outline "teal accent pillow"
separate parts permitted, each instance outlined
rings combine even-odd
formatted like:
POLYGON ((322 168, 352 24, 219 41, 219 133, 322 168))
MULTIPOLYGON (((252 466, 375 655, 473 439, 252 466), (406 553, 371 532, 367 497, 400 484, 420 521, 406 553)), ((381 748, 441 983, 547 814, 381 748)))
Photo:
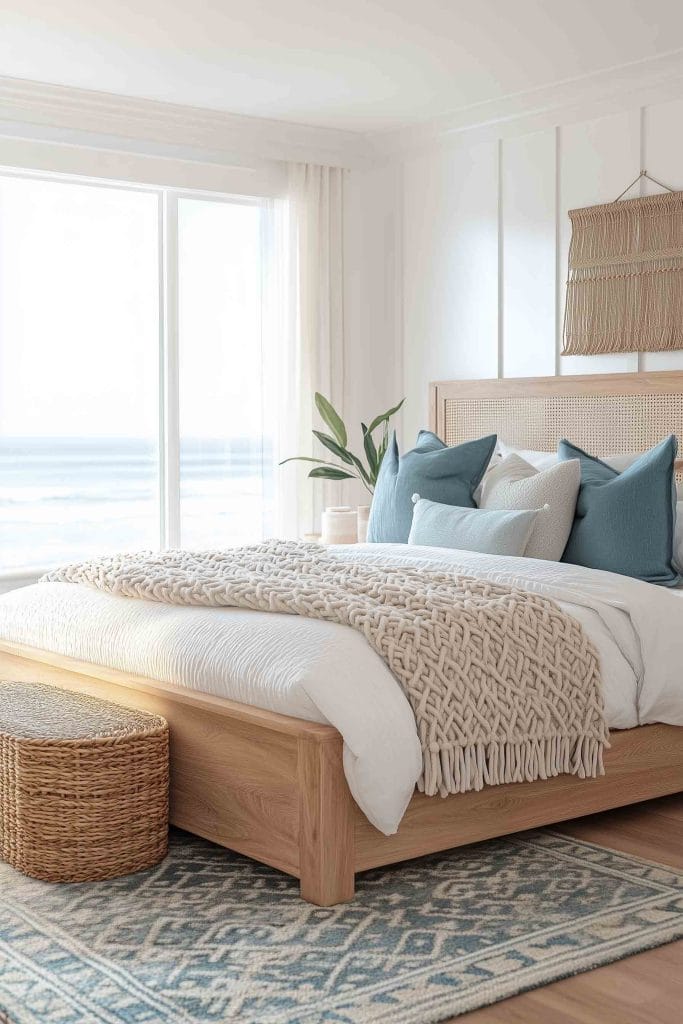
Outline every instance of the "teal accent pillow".
POLYGON ((492 510, 448 505, 427 500, 416 494, 412 524, 408 540, 409 544, 443 547, 506 556, 524 556, 538 516, 548 509, 526 510, 492 510))
POLYGON ((558 445, 559 460, 580 459, 581 481, 574 522, 562 561, 609 571, 666 586, 674 586, 680 579, 672 563, 676 512, 676 496, 674 467, 677 451, 677 439, 671 435, 620 472, 565 440, 558 445))
POLYGON ((475 507, 474 492, 482 479, 495 448, 497 437, 492 435, 453 447, 446 446, 433 432, 423 430, 418 433, 416 448, 400 456, 395 432, 383 460, 375 489, 368 525, 368 541, 378 543, 398 542, 407 543, 413 515, 412 495, 417 492, 424 498, 451 505, 475 507))

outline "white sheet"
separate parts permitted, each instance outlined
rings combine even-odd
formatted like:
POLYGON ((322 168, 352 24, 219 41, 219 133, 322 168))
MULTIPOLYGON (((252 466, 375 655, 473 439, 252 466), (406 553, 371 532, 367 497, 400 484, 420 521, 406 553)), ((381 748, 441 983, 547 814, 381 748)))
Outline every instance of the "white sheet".
MULTIPOLYGON (((344 737, 344 768, 354 798, 373 824, 388 835, 396 831, 421 769, 421 753, 411 708, 388 668, 360 634, 344 626, 292 616, 231 609, 177 607, 113 596, 73 584, 45 583, 12 591, 0 597, 0 638, 37 647, 310 720, 332 723, 344 737)), ((600 653, 608 726, 621 729, 658 720, 683 725, 683 590, 672 591, 612 574, 559 563, 404 545, 364 545, 331 549, 342 559, 401 560, 412 564, 448 567, 483 578, 522 586, 551 597, 581 622, 600 653)))

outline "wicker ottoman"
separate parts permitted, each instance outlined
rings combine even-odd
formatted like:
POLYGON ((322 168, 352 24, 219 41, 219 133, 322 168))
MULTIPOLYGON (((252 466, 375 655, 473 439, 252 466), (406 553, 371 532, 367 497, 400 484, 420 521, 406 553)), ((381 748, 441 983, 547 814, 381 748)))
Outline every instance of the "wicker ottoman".
POLYGON ((0 857, 29 876, 48 881, 70 882, 99 880, 139 871, 157 863, 166 856, 168 835, 168 726, 163 718, 41 683, 0 682, 0 857))

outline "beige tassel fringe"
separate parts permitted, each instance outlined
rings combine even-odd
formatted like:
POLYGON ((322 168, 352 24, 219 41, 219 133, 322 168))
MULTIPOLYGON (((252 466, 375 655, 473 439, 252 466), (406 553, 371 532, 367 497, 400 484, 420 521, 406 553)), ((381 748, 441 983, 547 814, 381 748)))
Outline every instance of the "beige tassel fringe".
POLYGON ((569 211, 572 227, 565 315, 563 355, 683 349, 683 192, 673 192, 569 211))
POLYGON ((586 736, 560 736, 511 742, 478 743, 465 746, 442 747, 435 745, 424 759, 424 772, 418 783, 418 788, 427 795, 462 793, 473 790, 480 791, 485 785, 524 782, 551 778, 565 773, 577 775, 581 779, 604 776, 603 749, 609 746, 606 732, 601 738, 586 736))

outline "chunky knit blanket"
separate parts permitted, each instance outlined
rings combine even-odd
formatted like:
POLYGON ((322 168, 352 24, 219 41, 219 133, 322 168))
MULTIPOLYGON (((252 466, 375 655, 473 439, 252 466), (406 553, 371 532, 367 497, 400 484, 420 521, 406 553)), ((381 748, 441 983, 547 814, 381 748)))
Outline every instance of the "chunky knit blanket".
POLYGON ((273 541, 257 545, 220 551, 177 551, 123 555, 70 566, 49 573, 44 580, 82 583, 118 595, 173 604, 244 608, 305 616, 345 624, 361 632, 394 673, 413 707, 423 751, 423 774, 418 784, 427 795, 463 792, 490 784, 529 781, 565 773, 591 778, 603 773, 602 753, 607 740, 597 654, 579 624, 551 601, 534 593, 442 570, 342 561, 318 545, 273 541))

